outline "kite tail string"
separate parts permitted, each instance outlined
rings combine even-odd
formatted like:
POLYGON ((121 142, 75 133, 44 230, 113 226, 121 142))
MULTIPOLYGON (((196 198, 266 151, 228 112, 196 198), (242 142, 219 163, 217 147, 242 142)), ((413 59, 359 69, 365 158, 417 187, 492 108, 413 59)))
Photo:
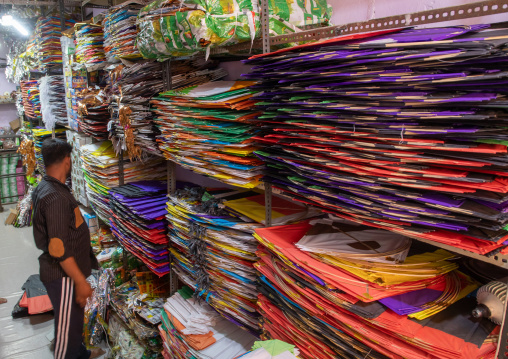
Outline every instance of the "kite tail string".
POLYGON ((403 127, 402 126, 401 135, 401 139, 399 143, 400 144, 402 144, 404 141, 404 132, 405 128, 403 127))

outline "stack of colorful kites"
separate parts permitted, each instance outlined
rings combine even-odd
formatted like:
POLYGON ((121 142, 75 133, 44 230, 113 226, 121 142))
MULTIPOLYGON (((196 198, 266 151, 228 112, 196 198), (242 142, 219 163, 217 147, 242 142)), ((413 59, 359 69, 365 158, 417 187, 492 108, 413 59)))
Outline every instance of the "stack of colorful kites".
MULTIPOLYGON (((111 141, 104 141, 82 146, 80 150, 83 163, 83 169, 87 186, 87 195, 92 207, 100 219, 107 223, 111 217, 111 210, 109 204, 109 190, 113 187, 119 187, 119 159, 115 154, 111 141)), ((149 157, 142 161, 132 162, 127 160, 127 153, 123 164, 124 172, 124 183, 134 182, 144 180, 161 180, 166 178, 166 167, 163 165, 164 161, 159 158, 153 157, 149 157)))
POLYGON ((68 123, 65 93, 64 76, 58 75, 52 76, 44 76, 39 80, 40 98, 42 119, 45 124, 46 129, 50 130, 55 127, 57 122, 64 124, 68 123))
POLYGON ((108 124, 110 120, 109 105, 109 99, 104 90, 96 89, 90 87, 90 88, 81 91, 79 95, 80 99, 78 103, 78 119, 80 130, 86 134, 100 140, 104 140, 108 138, 108 124))
MULTIPOLYGON (((45 174, 45 168, 41 150, 42 150, 42 145, 45 139, 52 138, 53 131, 38 127, 32 130, 33 134, 34 148, 35 149, 36 167, 37 171, 41 174, 45 174)), ((66 140, 66 128, 60 128, 55 130, 55 137, 60 138, 66 140)))
MULTIPOLYGON (((110 105, 114 117, 120 120, 116 124, 112 138, 119 139, 121 145, 115 145, 117 152, 121 146, 133 153, 137 150, 130 150, 136 146, 149 153, 160 153, 155 138, 159 133, 152 121, 153 114, 150 110, 149 102, 152 97, 162 91, 164 87, 161 64, 157 62, 151 62, 141 61, 129 66, 122 64, 117 66, 111 73, 113 98, 110 105)), ((216 63, 201 59, 171 62, 172 88, 176 89, 186 86, 195 85, 219 78, 228 74, 224 69, 210 69, 216 67, 216 63)), ((140 150, 137 151, 140 156, 140 150)))
POLYGON ((84 64, 88 71, 98 70, 105 63, 106 59, 104 49, 104 39, 103 26, 96 24, 89 24, 79 23, 75 25, 75 34, 76 38, 75 42, 76 46, 75 49, 77 62, 84 64))
POLYGON ((22 101, 24 109, 25 114, 29 120, 38 120, 42 119, 41 112, 40 98, 39 91, 39 84, 37 80, 32 80, 30 81, 21 81, 20 85, 22 97, 22 101))
POLYGON ((257 229, 255 236, 262 245, 256 253, 261 258, 256 267, 260 273, 258 306, 262 317, 263 338, 279 339, 294 344, 300 349, 302 358, 333 358, 340 357, 377 358, 466 358, 493 357, 496 346, 489 337, 499 331, 494 324, 487 320, 478 321, 471 316, 471 310, 475 308, 476 300, 468 295, 478 287, 476 282, 458 270, 452 253, 418 245, 410 246, 410 239, 382 230, 375 229, 332 217, 293 225, 257 229))
POLYGON ((152 272, 160 277, 170 272, 169 262, 168 239, 166 232, 165 209, 167 190, 166 182, 150 181, 141 181, 110 189, 110 207, 112 215, 110 221, 111 230, 120 243, 143 262, 152 272))
POLYGON ((187 287, 183 287, 166 301, 162 313, 162 323, 159 327, 164 347, 162 354, 165 359, 174 358, 184 358, 207 359, 211 358, 234 359, 246 353, 252 346, 256 339, 253 335, 241 330, 221 317, 203 300, 192 298, 192 290, 187 287))
POLYGON ((216 81, 186 88, 180 91, 168 91, 151 101, 156 116, 154 120, 162 133, 157 139, 159 147, 167 159, 172 160, 189 169, 239 187, 252 188, 258 186, 263 170, 263 163, 252 154, 257 149, 252 138, 261 132, 256 125, 257 119, 261 112, 254 110, 253 90, 248 88, 256 83, 249 81, 216 81))
MULTIPOLYGON (((300 201, 320 207, 343 218, 371 226, 390 230, 406 236, 431 240, 480 254, 507 253, 508 236, 505 213, 508 207, 508 166, 506 162, 508 135, 504 122, 507 90, 503 87, 507 80, 505 44, 508 40, 508 30, 485 31, 485 24, 477 26, 408 30, 361 40, 354 43, 324 42, 317 52, 304 45, 296 49, 252 57, 247 63, 256 67, 246 78, 262 81, 256 89, 263 92, 256 103, 263 111, 264 128, 273 131, 257 138, 264 149, 255 153, 269 165, 267 179, 278 189, 300 201)), ((369 35, 361 34, 350 37, 360 39, 369 35)))
MULTIPOLYGON (((256 242, 252 237, 253 229, 260 228, 265 221, 265 210, 264 195, 253 191, 239 191, 235 189, 208 189, 200 187, 188 187, 170 195, 167 208, 168 212, 169 235, 171 247, 173 269, 182 281, 193 289, 225 317, 234 323, 254 332, 258 331, 255 304, 257 294, 253 264, 256 259, 256 242)), ((277 223, 285 224, 289 222, 314 216, 316 212, 308 210, 303 206, 281 198, 274 198, 272 216, 277 223)))
MULTIPOLYGON (((194 54, 211 47, 231 45, 242 42, 252 41, 260 36, 261 28, 259 14, 259 0, 249 0, 238 3, 232 0, 220 1, 197 1, 157 0, 144 7, 139 13, 137 22, 139 29, 136 42, 140 52, 144 58, 161 60, 167 58, 194 54)), ((278 35, 296 32, 298 27, 313 25, 323 26, 328 24, 332 12, 330 6, 324 1, 310 1, 303 3, 284 0, 270 2, 269 26, 271 35, 278 35)))
POLYGON ((130 4, 127 2, 125 3, 111 7, 108 11, 103 21, 104 39, 104 48, 107 61, 112 63, 120 61, 120 58, 135 59, 142 57, 136 47, 135 41, 137 32, 136 23, 136 17, 141 6, 135 4, 130 4))
POLYGON ((255 303, 256 299, 255 270, 252 265, 257 259, 255 254, 256 242, 252 237, 253 230, 262 226, 254 221, 247 222, 241 218, 229 215, 227 211, 218 207, 222 200, 241 198, 254 194, 227 189, 207 189, 200 187, 187 187, 170 196, 167 204, 169 229, 168 235, 171 242, 172 263, 173 269, 183 282, 195 290, 197 294, 204 297, 210 305, 230 321, 253 332, 258 331, 256 307, 255 303))
MULTIPOLYGON (((61 67, 62 65, 62 51, 60 41, 61 34, 62 34, 60 17, 50 16, 48 17, 42 17, 38 19, 35 28, 35 37, 36 41, 35 50, 38 67, 39 71, 45 71, 52 68, 61 67)), ((74 26, 75 20, 65 19, 65 28, 64 30, 74 26)))
POLYGON ((112 100, 110 104, 112 118, 118 119, 114 126, 110 137, 114 142, 118 141, 115 145, 117 153, 121 148, 128 149, 130 153, 136 157, 141 157, 141 148, 149 153, 160 153, 155 143, 155 127, 152 122, 152 114, 149 107, 149 102, 152 96, 162 91, 164 86, 162 72, 162 64, 155 62, 137 62, 129 66, 120 64, 110 72, 110 76, 112 84, 112 100))

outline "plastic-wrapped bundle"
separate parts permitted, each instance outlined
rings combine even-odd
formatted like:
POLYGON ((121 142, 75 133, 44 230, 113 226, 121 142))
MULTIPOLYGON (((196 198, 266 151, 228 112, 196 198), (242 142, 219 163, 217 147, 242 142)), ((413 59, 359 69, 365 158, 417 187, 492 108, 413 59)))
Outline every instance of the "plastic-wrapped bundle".
POLYGON ((182 56, 189 53, 177 52, 166 45, 161 29, 161 18, 175 13, 176 10, 184 10, 187 8, 182 6, 179 1, 169 0, 156 0, 151 3, 140 10, 137 19, 138 33, 136 39, 136 45, 142 56, 146 59, 154 59, 163 60, 172 56, 182 56))
MULTIPOLYGON (((158 0, 143 8, 138 15, 138 26, 140 30, 137 37, 137 45, 142 55, 146 58, 163 60, 167 57, 189 55, 209 47, 224 46, 247 41, 252 41, 260 36, 259 4, 258 0, 249 0, 237 1, 233 0, 219 1, 185 1, 180 4, 176 1, 158 0)), ((297 27, 312 25, 327 25, 331 16, 331 7, 323 0, 307 2, 303 4, 286 0, 280 0, 276 2, 270 2, 270 15, 269 26, 271 35, 279 35, 298 31, 297 27)))
POLYGON ((170 50, 170 53, 183 54, 192 54, 209 47, 230 45, 244 41, 249 41, 260 35, 260 31, 259 14, 254 12, 224 15, 211 15, 202 10, 190 10, 186 11, 178 11, 173 15, 165 16, 160 19, 160 27, 163 40, 170 50))
POLYGON ((104 49, 104 37, 103 28, 101 25, 93 24, 76 24, 75 28, 76 28, 75 34, 76 38, 75 42, 76 44, 76 57, 78 62, 85 64, 85 65, 89 71, 100 69, 106 60, 104 49))
MULTIPOLYGON (((42 71, 54 67, 61 66, 62 62, 62 53, 60 41, 61 31, 60 17, 49 16, 51 17, 43 17, 39 18, 35 26, 36 42, 35 51, 37 54, 38 69, 42 71)), ((66 19, 65 24, 65 28, 68 29, 74 25, 75 21, 73 20, 66 19)))
POLYGON ((54 76, 48 76, 42 77, 39 81, 41 108, 42 118, 45 125, 46 129, 51 130, 57 122, 67 123, 67 115, 64 81, 64 76, 58 75, 54 76))
POLYGON ((110 8, 103 22, 104 28, 104 48, 106 57, 109 62, 119 62, 120 58, 136 59, 141 57, 141 56, 135 44, 136 34, 137 34, 136 19, 140 6, 135 4, 122 4, 110 8))

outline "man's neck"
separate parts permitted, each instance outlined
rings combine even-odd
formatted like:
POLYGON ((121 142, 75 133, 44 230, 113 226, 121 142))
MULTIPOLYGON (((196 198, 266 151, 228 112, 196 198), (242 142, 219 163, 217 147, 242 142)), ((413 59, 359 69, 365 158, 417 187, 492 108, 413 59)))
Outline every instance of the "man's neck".
POLYGON ((46 174, 56 179, 64 184, 66 183, 67 176, 61 171, 57 171, 46 168, 46 174))

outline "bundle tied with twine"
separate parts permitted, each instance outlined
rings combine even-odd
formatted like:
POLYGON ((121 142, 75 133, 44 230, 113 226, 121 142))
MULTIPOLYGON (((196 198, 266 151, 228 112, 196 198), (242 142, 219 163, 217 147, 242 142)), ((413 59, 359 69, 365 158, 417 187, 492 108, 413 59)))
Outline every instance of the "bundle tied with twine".
POLYGON ((137 159, 141 159, 142 155, 142 151, 140 147, 135 144, 135 138, 133 129, 131 125, 131 121, 130 116, 132 114, 132 110, 129 106, 123 105, 119 105, 119 121, 124 131, 124 137, 125 143, 130 160, 137 159))
POLYGON ((35 154, 35 150, 33 141, 28 139, 24 139, 21 143, 16 153, 22 154, 22 161, 24 166, 26 166, 26 176, 30 176, 34 175, 36 163, 35 154))

